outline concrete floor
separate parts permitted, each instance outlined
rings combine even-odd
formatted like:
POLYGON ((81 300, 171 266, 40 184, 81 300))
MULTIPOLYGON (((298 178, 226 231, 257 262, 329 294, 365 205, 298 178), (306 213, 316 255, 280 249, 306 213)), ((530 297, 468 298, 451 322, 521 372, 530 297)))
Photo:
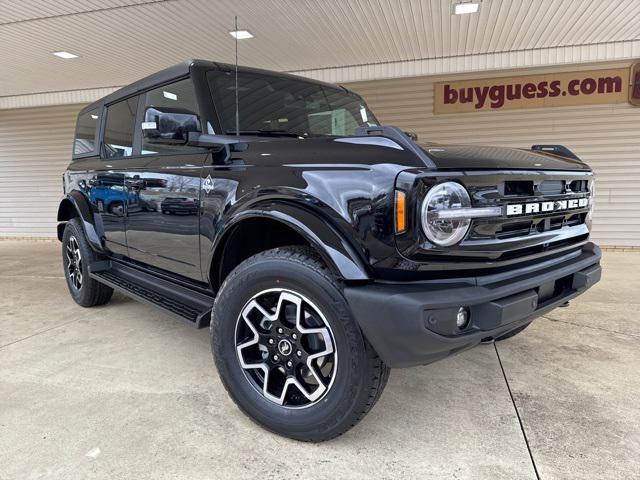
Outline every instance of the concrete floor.
POLYGON ((149 479, 296 478, 440 478, 542 479, 589 478, 599 479, 640 478, 640 324, 636 316, 640 303, 640 253, 606 253, 604 280, 568 308, 559 309, 536 321, 526 332, 495 347, 488 344, 430 366, 393 371, 387 389, 376 407, 356 428, 334 441, 318 445, 298 443, 265 432, 241 414, 227 396, 213 367, 206 330, 198 331, 151 308, 118 295, 107 306, 86 310, 73 304, 61 273, 59 243, 0 241, 0 479, 50 479, 122 478, 149 479), (508 380, 506 384, 499 357, 508 380))

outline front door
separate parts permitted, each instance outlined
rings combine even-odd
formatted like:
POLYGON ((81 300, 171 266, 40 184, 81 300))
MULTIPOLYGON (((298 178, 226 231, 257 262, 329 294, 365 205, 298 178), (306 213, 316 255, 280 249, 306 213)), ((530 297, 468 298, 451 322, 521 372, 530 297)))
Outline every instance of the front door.
POLYGON ((200 130, 200 119, 193 86, 189 78, 141 94, 137 124, 141 141, 140 154, 127 170, 124 182, 128 195, 126 226, 127 243, 130 258, 160 269, 201 281, 199 238, 200 194, 201 171, 209 150, 185 145, 188 131, 200 130))

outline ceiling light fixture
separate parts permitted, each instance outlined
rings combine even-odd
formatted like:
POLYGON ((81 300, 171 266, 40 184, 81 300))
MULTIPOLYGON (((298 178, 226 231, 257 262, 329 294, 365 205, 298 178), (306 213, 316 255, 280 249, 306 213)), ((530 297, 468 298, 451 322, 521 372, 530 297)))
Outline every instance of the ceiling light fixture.
POLYGON ((249 32, 250 31, 244 30, 236 30, 232 31, 229 31, 230 35, 239 40, 246 39, 254 38, 254 35, 249 32))
POLYGON ((78 55, 65 51, 58 51, 56 52, 52 52, 53 54, 54 55, 64 59, 69 59, 78 58, 78 55))
POLYGON ((454 4, 454 14, 459 15, 475 13, 479 12, 480 2, 459 2, 454 4))

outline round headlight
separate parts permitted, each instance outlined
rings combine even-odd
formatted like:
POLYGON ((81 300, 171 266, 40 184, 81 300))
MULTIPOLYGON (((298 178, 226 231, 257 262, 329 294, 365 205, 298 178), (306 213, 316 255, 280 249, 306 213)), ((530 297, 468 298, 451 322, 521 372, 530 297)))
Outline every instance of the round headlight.
POLYGON ((446 215, 453 213, 458 209, 468 209, 471 205, 470 198, 466 190, 461 184, 454 182, 446 182, 433 186, 427 194, 422 205, 422 227, 429 241, 440 246, 451 246, 462 240, 468 231, 471 222, 471 218, 456 218, 456 215, 446 215))

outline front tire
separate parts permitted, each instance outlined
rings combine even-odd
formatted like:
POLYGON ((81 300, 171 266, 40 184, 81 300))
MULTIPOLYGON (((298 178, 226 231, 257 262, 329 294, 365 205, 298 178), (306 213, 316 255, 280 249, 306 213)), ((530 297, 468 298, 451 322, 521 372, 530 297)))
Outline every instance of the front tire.
POLYGON ((225 280, 215 300, 211 325, 212 346, 215 362, 223 384, 239 408, 260 425, 280 435, 303 441, 324 441, 344 433, 365 416, 379 398, 388 380, 389 370, 363 336, 352 316, 338 283, 311 249, 303 247, 285 247, 262 252, 241 263, 225 280))
POLYGON ((78 218, 73 218, 66 224, 62 241, 62 252, 64 273, 70 293, 75 302, 84 307, 90 307, 105 304, 112 298, 113 289, 95 280, 89 276, 89 264, 101 259, 99 255, 91 249, 85 237, 82 227, 78 218))

